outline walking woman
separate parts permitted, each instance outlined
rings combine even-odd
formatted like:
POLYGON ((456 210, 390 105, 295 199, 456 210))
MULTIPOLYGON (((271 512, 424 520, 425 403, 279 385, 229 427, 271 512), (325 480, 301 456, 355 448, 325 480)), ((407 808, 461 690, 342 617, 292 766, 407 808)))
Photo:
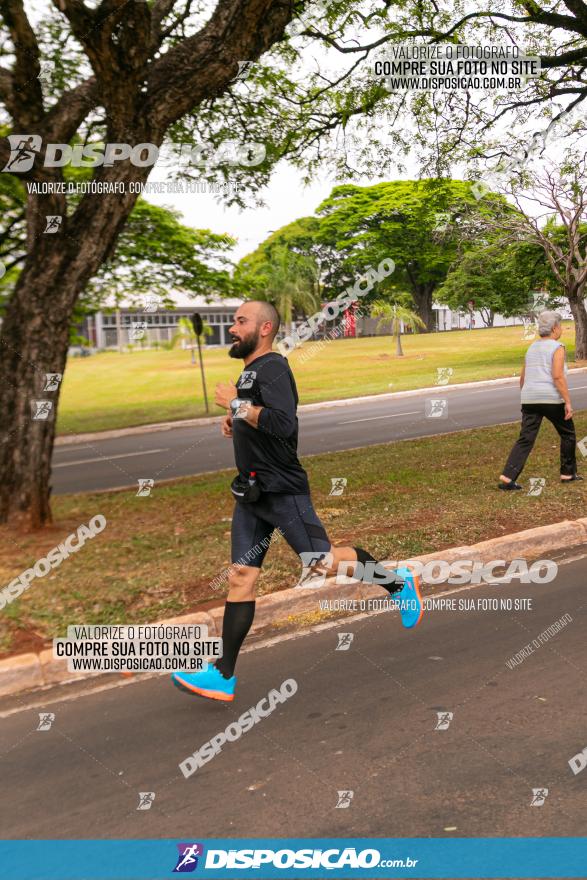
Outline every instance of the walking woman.
POLYGON ((523 468, 535 442, 543 417, 547 418, 554 426, 560 437, 560 464, 561 482, 570 482, 584 479, 576 473, 576 435, 572 418, 573 412, 566 378, 567 370, 564 345, 559 341, 562 333, 561 316, 554 311, 544 311, 538 317, 538 332, 540 338, 531 344, 527 351, 520 378, 522 413, 522 422, 520 435, 511 452, 500 479, 499 489, 507 491, 523 489, 516 481, 523 468))

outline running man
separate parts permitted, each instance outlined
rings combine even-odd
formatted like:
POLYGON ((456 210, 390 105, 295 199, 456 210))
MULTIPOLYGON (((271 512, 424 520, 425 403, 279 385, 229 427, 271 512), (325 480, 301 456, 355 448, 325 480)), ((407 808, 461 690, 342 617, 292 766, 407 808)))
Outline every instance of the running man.
POLYGON ((356 575, 363 582, 381 585, 398 602, 404 627, 413 628, 420 622, 423 612, 419 578, 406 567, 392 573, 362 548, 332 545, 313 507, 307 475, 297 457, 298 429, 297 411, 298 397, 295 381, 287 360, 271 348, 279 328, 280 318, 274 306, 266 302, 248 301, 239 308, 229 332, 233 342, 228 355, 244 360, 244 369, 235 385, 230 383, 217 385, 215 402, 228 411, 221 425, 223 437, 232 438, 238 474, 231 487, 237 500, 232 521, 232 563, 229 574, 229 589, 223 617, 223 656, 204 670, 194 673, 174 672, 172 682, 187 692, 218 700, 233 701, 236 679, 234 671, 238 654, 252 624, 255 611, 255 585, 274 530, 278 529, 295 552, 299 554, 311 575, 335 574, 340 563, 348 563, 348 574, 354 573, 353 563, 362 563, 356 575))

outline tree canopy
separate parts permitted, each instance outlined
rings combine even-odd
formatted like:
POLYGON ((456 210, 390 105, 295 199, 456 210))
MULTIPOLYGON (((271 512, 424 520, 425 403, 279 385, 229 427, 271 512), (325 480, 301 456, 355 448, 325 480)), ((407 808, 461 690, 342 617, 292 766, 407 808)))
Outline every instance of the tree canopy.
POLYGON ((429 330, 434 329, 432 305, 435 292, 445 279, 464 239, 475 234, 475 216, 492 210, 490 203, 477 201, 471 191, 471 185, 466 182, 447 180, 426 180, 422 181, 397 181, 365 187, 346 185, 335 188, 330 197, 319 206, 318 213, 321 217, 318 239, 344 255, 345 272, 358 275, 369 265, 377 264, 383 257, 392 257, 396 266, 395 271, 386 282, 384 289, 391 293, 409 292, 419 316, 429 330))
MULTIPOLYGON (((461 255, 449 272, 446 279, 437 291, 439 300, 455 310, 467 309, 470 302, 474 302, 474 309, 480 312, 486 326, 492 326, 496 313, 506 317, 528 314, 531 310, 530 291, 538 285, 542 286, 544 282, 538 276, 527 253, 521 254, 520 249, 525 247, 525 243, 504 244, 498 241, 480 243, 470 248, 461 255)), ((538 256, 534 250, 534 258, 538 256)))

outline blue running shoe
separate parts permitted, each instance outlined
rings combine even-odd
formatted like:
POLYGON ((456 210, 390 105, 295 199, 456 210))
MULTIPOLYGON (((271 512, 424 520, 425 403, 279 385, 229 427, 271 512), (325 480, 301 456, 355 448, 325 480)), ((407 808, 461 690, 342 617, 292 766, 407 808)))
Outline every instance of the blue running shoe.
POLYGON ((406 628, 415 628, 420 622, 424 612, 424 607, 420 589, 420 577, 407 567, 401 567, 395 573, 405 581, 401 590, 393 595, 393 600, 398 603, 403 625, 406 628))
POLYGON ((215 700, 230 701, 234 700, 234 693, 237 680, 235 676, 227 679, 222 674, 212 663, 208 663, 207 668, 195 673, 180 671, 174 672, 171 677, 173 684, 182 690, 215 700))

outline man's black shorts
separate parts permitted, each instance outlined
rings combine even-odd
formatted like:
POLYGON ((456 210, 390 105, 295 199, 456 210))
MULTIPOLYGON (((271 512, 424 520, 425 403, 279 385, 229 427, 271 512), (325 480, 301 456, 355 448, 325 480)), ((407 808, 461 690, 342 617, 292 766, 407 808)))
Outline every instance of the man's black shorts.
POLYGON ((328 536, 313 507, 310 495, 295 495, 272 493, 264 493, 257 502, 247 504, 236 502, 232 523, 232 564, 261 567, 275 529, 279 529, 283 537, 297 554, 311 551, 328 552, 331 546, 328 536))

